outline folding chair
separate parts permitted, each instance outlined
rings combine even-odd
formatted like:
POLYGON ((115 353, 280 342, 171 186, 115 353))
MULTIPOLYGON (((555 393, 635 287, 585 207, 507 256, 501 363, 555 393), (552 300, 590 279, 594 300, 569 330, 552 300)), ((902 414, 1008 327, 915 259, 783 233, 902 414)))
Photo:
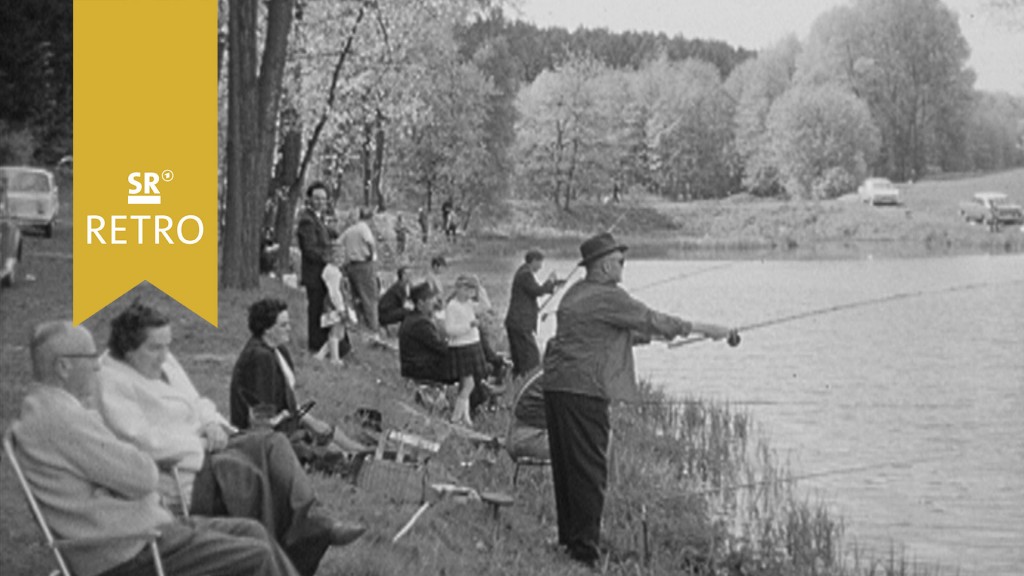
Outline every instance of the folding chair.
POLYGON ((37 502, 30 485, 18 461, 15 451, 15 440, 12 433, 13 426, 3 434, 3 447, 9 461, 14 470, 29 506, 31 512, 44 536, 47 546, 52 552, 56 559, 59 569, 52 572, 50 576, 60 575, 65 576, 73 576, 61 550, 90 545, 94 545, 124 540, 141 540, 147 543, 152 553, 155 569, 158 576, 164 576, 164 570, 157 542, 160 533, 155 530, 138 533, 71 539, 58 539, 54 537, 37 502))

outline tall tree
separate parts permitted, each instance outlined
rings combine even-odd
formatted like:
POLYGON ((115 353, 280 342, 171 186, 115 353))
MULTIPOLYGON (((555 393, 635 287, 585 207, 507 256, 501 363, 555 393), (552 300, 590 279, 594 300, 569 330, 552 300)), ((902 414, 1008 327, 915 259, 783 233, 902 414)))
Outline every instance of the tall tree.
POLYGON ((857 0, 850 6, 833 9, 815 22, 798 69, 797 82, 819 83, 838 81, 866 101, 882 136, 882 155, 876 170, 898 179, 916 178, 924 173, 928 164, 941 161, 936 134, 955 134, 956 115, 966 112, 974 76, 965 66, 969 51, 954 14, 938 0, 857 0))
POLYGON ((845 89, 832 84, 818 87, 800 86, 792 88, 774 104, 768 118, 768 131, 777 170, 788 193, 793 197, 817 199, 834 197, 852 190, 865 177, 868 163, 878 148, 878 136, 865 103, 845 89))
POLYGON ((288 38, 293 16, 295 0, 270 0, 267 6, 265 43, 259 64, 257 35, 259 4, 245 0, 230 0, 229 29, 228 183, 222 259, 221 286, 233 288, 250 289, 258 286, 259 268, 260 232, 271 173, 279 102, 288 38))
POLYGON ((796 59, 801 49, 799 42, 792 35, 758 54, 756 58, 745 61, 733 70, 726 83, 726 88, 735 103, 734 128, 737 154, 743 167, 743 187, 757 195, 772 195, 781 191, 767 130, 767 119, 773 103, 790 88, 796 67, 796 59))
POLYGON ((677 199, 688 199, 724 197, 732 192, 737 185, 738 170, 735 161, 732 121, 734 104, 724 87, 716 68, 708 63, 697 60, 688 60, 681 63, 661 63, 643 71, 661 87, 647 128, 653 157, 654 177, 661 193, 677 199))

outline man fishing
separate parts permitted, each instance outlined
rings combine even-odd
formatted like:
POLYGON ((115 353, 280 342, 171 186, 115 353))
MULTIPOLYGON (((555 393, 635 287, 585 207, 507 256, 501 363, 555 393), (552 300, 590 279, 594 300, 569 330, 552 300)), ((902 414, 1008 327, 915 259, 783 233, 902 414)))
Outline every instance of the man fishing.
POLYGON ((618 286, 622 279, 627 247, 617 242, 609 231, 586 240, 580 247, 582 259, 579 265, 586 269, 586 278, 567 289, 557 313, 557 331, 546 350, 542 380, 558 520, 559 543, 565 547, 572 558, 589 566, 596 566, 600 553, 598 546, 606 485, 610 427, 609 402, 636 400, 637 392, 632 346, 659 337, 669 340, 695 332, 716 340, 734 337, 736 331, 723 326, 692 322, 652 310, 618 286))

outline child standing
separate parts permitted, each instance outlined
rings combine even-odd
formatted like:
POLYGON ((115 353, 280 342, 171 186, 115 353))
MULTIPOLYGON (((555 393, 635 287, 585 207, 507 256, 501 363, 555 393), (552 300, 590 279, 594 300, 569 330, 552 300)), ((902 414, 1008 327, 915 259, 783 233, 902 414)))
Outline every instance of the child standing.
POLYGON ((448 337, 450 376, 459 382, 459 390, 452 416, 452 421, 472 426, 470 411, 470 396, 477 381, 482 381, 486 376, 486 362, 480 342, 479 322, 475 313, 478 306, 490 307, 490 303, 477 278, 464 275, 456 279, 454 296, 448 303, 445 310, 445 331, 448 337), (478 296, 480 303, 472 301, 474 295, 478 296))
POLYGON ((334 263, 327 263, 323 269, 322 277, 328 291, 324 301, 323 311, 320 322, 322 328, 330 328, 328 339, 322 348, 315 354, 315 358, 319 360, 329 359, 332 364, 339 366, 344 366, 342 358, 350 351, 351 347, 346 326, 352 322, 352 311, 346 303, 342 289, 343 276, 341 271, 334 263))

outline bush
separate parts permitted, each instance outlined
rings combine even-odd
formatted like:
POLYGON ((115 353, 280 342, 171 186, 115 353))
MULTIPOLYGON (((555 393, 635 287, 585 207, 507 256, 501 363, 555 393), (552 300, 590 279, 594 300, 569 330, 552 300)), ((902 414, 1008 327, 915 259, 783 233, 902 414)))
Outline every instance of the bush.
POLYGON ((30 129, 24 128, 14 130, 5 122, 0 119, 0 164, 9 165, 17 165, 30 164, 38 148, 38 144, 30 129))

